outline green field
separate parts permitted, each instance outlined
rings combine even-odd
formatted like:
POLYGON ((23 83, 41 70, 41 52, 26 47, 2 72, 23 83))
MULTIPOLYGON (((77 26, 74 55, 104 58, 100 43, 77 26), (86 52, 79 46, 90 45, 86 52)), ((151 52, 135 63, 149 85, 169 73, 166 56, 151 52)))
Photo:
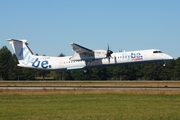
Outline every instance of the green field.
MULTIPOLYGON (((142 94, 130 93, 126 94, 122 93, 106 93, 108 92, 102 93, 98 92, 94 93, 73 93, 69 92, 68 94, 64 93, 55 92, 44 94, 40 92, 37 94, 32 92, 39 92, 37 91, 32 91, 28 94, 23 91, 13 93, 13 92, 7 90, 6 92, 0 91, 0 120, 67 120, 65 119, 72 120, 131 120, 180 120, 180 94, 160 94, 162 93, 154 94, 148 94, 140 93, 142 94)), ((43 91, 47 92, 46 90, 43 91)))
POLYGON ((0 81, 0 86, 138 86, 155 87, 180 87, 180 81, 0 81))

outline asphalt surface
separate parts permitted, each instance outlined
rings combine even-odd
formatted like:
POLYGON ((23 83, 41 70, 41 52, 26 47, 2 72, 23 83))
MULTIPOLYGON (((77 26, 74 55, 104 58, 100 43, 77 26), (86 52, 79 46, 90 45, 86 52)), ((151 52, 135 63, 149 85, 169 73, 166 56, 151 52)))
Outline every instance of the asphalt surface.
POLYGON ((130 86, 0 86, 0 89, 15 90, 35 90, 48 89, 46 90, 50 89, 49 90, 55 89, 60 90, 70 90, 74 89, 78 90, 79 89, 94 90, 180 90, 180 87, 150 87, 134 86, 136 87, 132 86, 134 87, 130 86))

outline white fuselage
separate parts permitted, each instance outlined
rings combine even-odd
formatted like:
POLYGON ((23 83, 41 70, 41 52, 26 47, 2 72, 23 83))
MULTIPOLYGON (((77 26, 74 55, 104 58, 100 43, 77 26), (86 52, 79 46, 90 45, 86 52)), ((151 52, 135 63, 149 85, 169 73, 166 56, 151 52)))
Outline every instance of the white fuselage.
POLYGON ((149 50, 130 51, 127 52, 123 51, 124 52, 119 52, 111 54, 112 57, 111 57, 109 61, 107 58, 103 58, 92 60, 94 61, 76 60, 71 60, 69 59, 73 56, 62 57, 58 57, 40 56, 36 56, 34 55, 29 58, 28 63, 20 64, 18 66, 24 67, 41 69, 54 70, 68 70, 86 68, 98 67, 109 66, 118 65, 122 64, 141 63, 145 62, 162 61, 172 60, 173 58, 170 56, 156 49, 151 49, 149 50))

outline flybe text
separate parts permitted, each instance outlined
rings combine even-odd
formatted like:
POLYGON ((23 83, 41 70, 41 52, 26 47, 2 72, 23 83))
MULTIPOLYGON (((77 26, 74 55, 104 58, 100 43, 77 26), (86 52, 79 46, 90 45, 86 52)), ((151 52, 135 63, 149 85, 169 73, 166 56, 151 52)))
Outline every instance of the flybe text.
POLYGON ((29 66, 27 65, 31 65, 33 67, 37 68, 41 67, 46 69, 47 68, 51 68, 51 65, 49 65, 49 61, 47 60, 43 60, 41 61, 38 59, 39 58, 32 55, 27 47, 24 47, 23 49, 22 47, 19 53, 19 57, 23 59, 24 61, 24 65, 29 66))
POLYGON ((38 68, 40 66, 43 68, 51 68, 51 64, 50 66, 49 63, 47 60, 39 61, 37 57, 36 59, 32 64, 33 67, 38 68))
POLYGON ((128 53, 124 52, 122 55, 123 60, 124 59, 131 60, 137 60, 135 61, 139 60, 143 60, 143 55, 140 54, 142 53, 137 52, 139 53, 135 53, 131 52, 133 53, 128 53))

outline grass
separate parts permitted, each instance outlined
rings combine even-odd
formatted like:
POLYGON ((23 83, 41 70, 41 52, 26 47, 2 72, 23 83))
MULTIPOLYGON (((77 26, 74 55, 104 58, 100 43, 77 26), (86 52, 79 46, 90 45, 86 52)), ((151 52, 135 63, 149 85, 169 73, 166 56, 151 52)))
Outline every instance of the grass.
POLYGON ((180 120, 180 95, 179 91, 147 91, 134 91, 102 90, 57 90, 0 90, 0 119, 3 120, 56 120, 91 120, 153 120, 180 120))
POLYGON ((131 81, 8 81, 0 81, 0 86, 139 86, 156 87, 180 87, 180 81, 133 81, 135 82, 131 81))
MULTIPOLYGON (((50 90, 46 89, 38 90, 18 90, 0 89, 0 120, 59 120, 123 120, 180 120, 180 90, 85 90, 81 89, 67 90, 50 90)), ((92 81, 84 82, 33 82, 27 81, 29 82, 0 82, 0 86, 146 86, 153 87, 157 86, 166 87, 180 87, 180 82, 177 81, 173 82, 166 82, 168 81, 160 82, 116 82, 90 82, 92 81)))

